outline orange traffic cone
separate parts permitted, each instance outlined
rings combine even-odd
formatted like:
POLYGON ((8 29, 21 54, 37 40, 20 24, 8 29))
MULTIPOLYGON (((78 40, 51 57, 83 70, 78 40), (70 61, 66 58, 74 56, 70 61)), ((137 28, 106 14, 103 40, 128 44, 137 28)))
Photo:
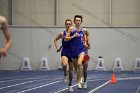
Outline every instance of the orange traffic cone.
POLYGON ((117 82, 116 77, 116 76, 113 72, 111 80, 112 85, 113 84, 115 84, 117 82))

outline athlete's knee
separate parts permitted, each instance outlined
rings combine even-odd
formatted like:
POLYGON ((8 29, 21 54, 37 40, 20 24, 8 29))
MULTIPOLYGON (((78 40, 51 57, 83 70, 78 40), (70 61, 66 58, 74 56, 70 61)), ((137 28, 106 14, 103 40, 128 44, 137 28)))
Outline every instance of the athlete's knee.
POLYGON ((62 61, 62 65, 65 66, 67 66, 68 62, 64 61, 62 61))
POLYGON ((77 64, 78 66, 83 64, 81 63, 83 62, 78 62, 77 64))

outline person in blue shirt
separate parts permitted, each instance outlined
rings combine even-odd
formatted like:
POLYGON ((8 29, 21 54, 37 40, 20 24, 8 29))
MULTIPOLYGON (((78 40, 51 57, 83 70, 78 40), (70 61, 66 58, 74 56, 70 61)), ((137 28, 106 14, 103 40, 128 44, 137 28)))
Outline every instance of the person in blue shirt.
POLYGON ((71 91, 73 91, 72 85, 73 73, 73 65, 72 60, 70 56, 70 41, 68 42, 64 41, 64 39, 66 35, 68 30, 72 25, 72 20, 70 19, 66 19, 65 24, 66 30, 63 31, 58 34, 58 35, 54 40, 55 47, 57 51, 57 52, 61 51, 61 60, 64 73, 64 82, 67 82, 67 66, 69 63, 69 91, 73 92, 71 91), (58 46, 58 40, 61 39, 62 39, 62 45, 59 49, 58 46))
POLYGON ((77 78, 78 88, 80 89, 82 88, 81 84, 82 74, 82 64, 85 54, 86 49, 85 48, 83 40, 83 38, 85 38, 89 39, 90 38, 83 33, 88 32, 87 29, 81 27, 81 25, 83 21, 83 17, 80 15, 76 15, 74 16, 74 20, 75 28, 74 26, 70 27, 66 36, 64 40, 66 41, 70 41, 71 42, 70 45, 70 56, 75 63, 76 61, 77 71, 77 78))

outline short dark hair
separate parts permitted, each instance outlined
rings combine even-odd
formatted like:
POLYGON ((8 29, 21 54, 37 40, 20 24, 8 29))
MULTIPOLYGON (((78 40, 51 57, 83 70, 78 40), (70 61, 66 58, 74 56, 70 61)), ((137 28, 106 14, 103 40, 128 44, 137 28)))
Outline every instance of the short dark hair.
POLYGON ((74 18, 74 22, 76 18, 81 18, 82 23, 83 22, 83 18, 82 15, 75 15, 74 18))

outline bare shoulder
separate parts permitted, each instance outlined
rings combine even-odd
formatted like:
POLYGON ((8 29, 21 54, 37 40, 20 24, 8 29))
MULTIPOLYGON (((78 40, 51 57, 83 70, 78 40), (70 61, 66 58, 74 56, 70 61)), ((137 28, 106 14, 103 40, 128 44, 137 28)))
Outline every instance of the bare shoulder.
POLYGON ((61 36, 63 36, 64 31, 63 33, 63 31, 58 34, 61 36))
POLYGON ((86 32, 89 30, 87 28, 83 28, 83 31, 86 32))
POLYGON ((0 23, 4 23, 7 22, 6 18, 4 16, 0 16, 0 23))
POLYGON ((60 40, 58 39, 62 38, 63 34, 63 32, 60 32, 55 38, 54 40, 60 40))
POLYGON ((87 28, 83 28, 83 32, 88 35, 89 33, 87 28))
POLYGON ((58 38, 62 38, 63 36, 63 31, 59 33, 57 37, 58 38))

